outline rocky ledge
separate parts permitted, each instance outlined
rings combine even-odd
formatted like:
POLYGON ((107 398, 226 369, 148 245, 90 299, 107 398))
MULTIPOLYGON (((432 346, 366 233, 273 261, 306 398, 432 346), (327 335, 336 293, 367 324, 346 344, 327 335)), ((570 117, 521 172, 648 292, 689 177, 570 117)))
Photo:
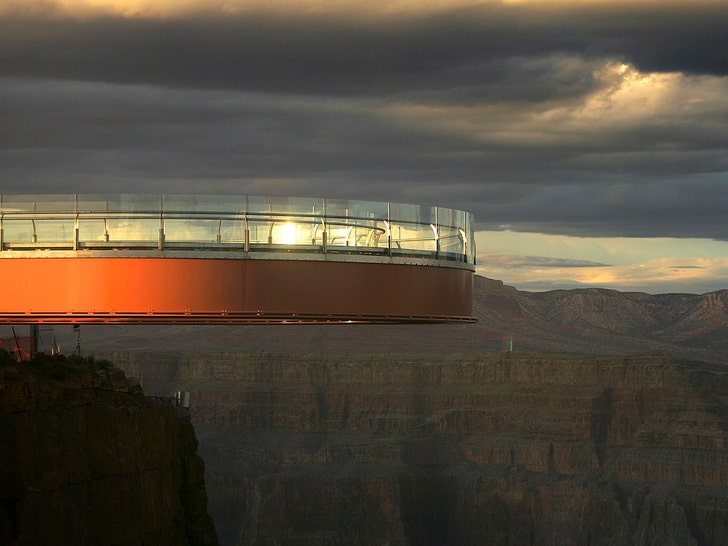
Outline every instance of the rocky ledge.
POLYGON ((197 441, 189 417, 166 400, 145 396, 140 387, 129 382, 122 371, 105 362, 72 358, 39 356, 29 363, 17 363, 5 352, 0 357, 0 544, 9 546, 52 545, 214 545, 217 541, 212 521, 207 513, 203 461, 197 454, 197 441))

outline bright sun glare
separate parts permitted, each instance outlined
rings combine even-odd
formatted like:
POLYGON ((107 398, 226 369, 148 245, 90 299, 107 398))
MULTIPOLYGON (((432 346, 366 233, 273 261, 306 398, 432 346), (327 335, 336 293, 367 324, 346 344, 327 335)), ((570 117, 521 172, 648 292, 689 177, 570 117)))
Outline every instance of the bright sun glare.
POLYGON ((287 222, 281 226, 278 235, 280 243, 287 245, 292 245, 296 243, 296 227, 294 223, 287 222))

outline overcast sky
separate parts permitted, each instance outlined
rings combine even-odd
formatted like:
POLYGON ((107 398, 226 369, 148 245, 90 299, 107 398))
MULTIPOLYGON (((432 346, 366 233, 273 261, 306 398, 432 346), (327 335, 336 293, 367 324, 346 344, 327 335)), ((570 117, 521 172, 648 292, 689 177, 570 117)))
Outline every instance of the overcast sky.
POLYGON ((684 1, 402 1, 380 2, 201 0, 4 0, 0 6, 0 193, 126 192, 211 193, 341 197, 434 204, 472 211, 478 222, 479 273, 527 290, 598 285, 623 290, 703 292, 728 287, 728 1, 684 1))

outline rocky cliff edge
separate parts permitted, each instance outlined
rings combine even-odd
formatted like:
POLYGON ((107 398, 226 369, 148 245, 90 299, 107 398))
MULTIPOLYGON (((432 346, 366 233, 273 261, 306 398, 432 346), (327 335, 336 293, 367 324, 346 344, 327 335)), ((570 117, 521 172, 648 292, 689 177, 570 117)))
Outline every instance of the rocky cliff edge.
POLYGON ((217 541, 212 521, 207 513, 203 461, 197 454, 197 442, 190 419, 169 402, 145 396, 140 387, 127 381, 122 371, 105 362, 98 363, 81 359, 39 356, 29 363, 17 363, 5 353, 0 355, 0 543, 4 546, 97 545, 216 545, 217 541))

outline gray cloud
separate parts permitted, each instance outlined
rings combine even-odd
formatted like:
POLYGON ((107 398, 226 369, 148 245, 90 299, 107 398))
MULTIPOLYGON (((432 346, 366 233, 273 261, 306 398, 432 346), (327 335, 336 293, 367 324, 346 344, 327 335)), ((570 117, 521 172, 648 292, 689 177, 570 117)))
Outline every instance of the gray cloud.
POLYGON ((604 267, 608 265, 601 263, 585 260, 579 260, 538 256, 500 255, 488 255, 478 256, 478 263, 482 266, 491 267, 531 267, 546 268, 597 267, 604 267))
POLYGON ((578 5, 566 9, 492 3, 481 7, 415 15, 402 14, 387 20, 324 15, 292 16, 251 13, 226 17, 133 18, 6 15, 0 19, 0 192, 94 192, 144 191, 312 195, 437 203, 474 211, 481 227, 583 235, 707 237, 728 240, 728 185, 724 184, 728 165, 728 5, 578 5), (646 80, 651 72, 674 73, 668 78, 646 80), (627 73, 620 73, 620 63, 632 63, 627 73))
MULTIPOLYGON (((619 57, 646 71, 679 71, 694 74, 724 74, 728 73, 728 6, 715 4, 696 7, 686 2, 682 7, 578 5, 560 9, 530 5, 506 5, 495 2, 482 6, 413 16, 402 15, 385 21, 327 15, 310 16, 252 13, 237 16, 154 19, 103 17, 80 19, 49 17, 6 16, 0 20, 0 72, 11 75, 198 87, 225 87, 268 92, 373 95, 429 89, 488 88, 491 93, 509 80, 509 70, 500 70, 509 59, 540 57, 553 54, 573 54, 590 58, 619 57)), ((537 98, 546 92, 541 86, 530 86, 537 98)), ((578 81, 578 89, 589 82, 578 81)))
POLYGON ((542 187, 528 198, 503 204, 486 204, 478 214, 493 230, 505 225, 514 230, 529 231, 580 236, 620 236, 701 237, 728 240, 728 224, 725 218, 725 208, 728 196, 724 175, 673 180, 660 178, 647 182, 613 182, 567 186, 554 186, 542 187))

